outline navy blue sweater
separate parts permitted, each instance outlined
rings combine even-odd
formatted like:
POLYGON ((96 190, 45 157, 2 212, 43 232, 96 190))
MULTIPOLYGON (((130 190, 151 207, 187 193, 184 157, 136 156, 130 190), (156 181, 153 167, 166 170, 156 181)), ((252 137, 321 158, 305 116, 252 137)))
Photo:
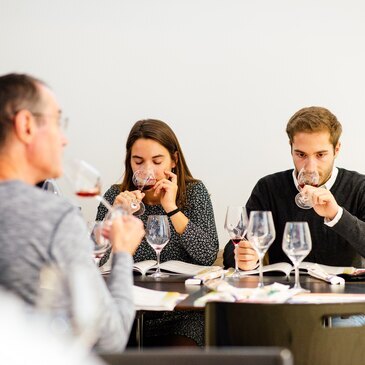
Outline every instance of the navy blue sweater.
MULTIPOLYGON (((340 220, 333 228, 324 224, 324 218, 317 215, 313 209, 305 210, 298 207, 295 202, 295 196, 298 192, 293 182, 292 174, 293 170, 289 170, 269 175, 260 179, 254 188, 246 206, 248 213, 253 210, 267 210, 272 211, 276 232, 276 239, 268 250, 269 264, 284 261, 291 262, 281 249, 284 228, 287 221, 307 221, 310 228, 312 240, 312 251, 304 260, 328 265, 361 267, 361 256, 365 256, 365 175, 339 168, 339 172, 335 182, 330 190, 337 202, 343 209, 343 214, 340 220)), ((231 241, 226 244, 224 252, 224 267, 234 267, 233 245, 231 241)))

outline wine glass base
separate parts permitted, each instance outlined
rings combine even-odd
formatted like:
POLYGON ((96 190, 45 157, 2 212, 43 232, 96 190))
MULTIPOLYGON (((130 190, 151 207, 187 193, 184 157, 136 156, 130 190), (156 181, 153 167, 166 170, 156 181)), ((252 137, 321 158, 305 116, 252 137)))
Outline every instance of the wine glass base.
MULTIPOLYGON (((143 215, 144 211, 145 213, 145 208, 144 203, 140 202, 139 207, 139 209, 134 211, 132 211, 132 214, 135 216, 139 216, 143 215)), ((135 209, 138 208, 137 206, 135 209)))
POLYGON ((150 275, 148 275, 149 277, 158 278, 162 278, 169 277, 170 275, 166 273, 158 272, 156 272, 150 275))
POLYGON ((313 207, 313 206, 310 202, 306 201, 308 202, 302 201, 304 200, 303 196, 299 193, 298 193, 295 198, 295 202, 298 207, 302 209, 312 209, 313 207))
POLYGON ((295 290, 297 294, 298 293, 308 293, 311 291, 303 288, 299 285, 294 285, 292 289, 293 290, 295 290))
POLYGON ((241 272, 239 270, 235 270, 230 277, 234 279, 240 279, 241 277, 241 272))

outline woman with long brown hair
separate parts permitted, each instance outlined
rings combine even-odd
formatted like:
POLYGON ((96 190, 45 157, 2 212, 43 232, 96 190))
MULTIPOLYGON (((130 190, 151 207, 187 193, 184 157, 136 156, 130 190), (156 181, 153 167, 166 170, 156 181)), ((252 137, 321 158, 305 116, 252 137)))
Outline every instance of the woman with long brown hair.
MULTIPOLYGON (((211 200, 206 188, 201 181, 194 179, 187 165, 177 137, 167 124, 159 120, 149 119, 136 122, 132 128, 128 137, 126 145, 125 171, 122 183, 113 185, 105 194, 105 198, 113 205, 127 205, 136 200, 143 201, 146 211, 139 217, 145 224, 149 215, 156 215, 167 214, 170 220, 171 236, 170 240, 161 253, 161 262, 169 260, 177 260, 202 265, 211 265, 216 258, 219 246, 211 200), (132 180, 133 173, 140 168, 153 170, 157 181, 153 187, 143 193, 136 189, 132 180)), ((150 332, 147 319, 145 323, 145 336, 151 336, 171 335, 188 337, 193 340, 199 345, 203 345, 203 334, 204 324, 202 316, 198 313, 188 312, 184 314, 168 313, 153 319, 150 332), (184 324, 185 320, 189 320, 189 325, 184 324)), ((135 262, 156 258, 156 253, 144 239, 134 255, 135 262)), ((96 220, 102 220, 107 212, 104 206, 100 204, 96 220)), ((101 263, 105 262, 106 258, 102 258, 101 263)), ((161 339, 160 344, 164 344, 161 339)))

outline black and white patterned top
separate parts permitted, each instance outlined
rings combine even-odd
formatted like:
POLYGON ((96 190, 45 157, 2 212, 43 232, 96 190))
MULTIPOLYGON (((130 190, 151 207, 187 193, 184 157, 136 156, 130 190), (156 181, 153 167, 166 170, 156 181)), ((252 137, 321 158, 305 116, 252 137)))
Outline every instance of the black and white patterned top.
MULTIPOLYGON (((170 221, 171 237, 169 242, 161 252, 161 262, 172 260, 178 260, 200 265, 212 265, 216 258, 219 247, 218 237, 216 229, 213 209, 209 194, 205 186, 202 182, 198 181, 187 185, 187 205, 181 210, 189 220, 188 224, 185 230, 181 235, 176 232, 170 221)), ((134 255, 134 262, 152 259, 156 259, 156 253, 144 238, 141 244, 134 255)), ((144 215, 138 216, 146 225, 148 215, 162 215, 166 214, 161 205, 146 205, 144 215)), ((112 205, 117 195, 121 192, 118 185, 113 185, 107 191, 104 196, 107 201, 112 205)), ((103 220, 107 212, 106 208, 101 204, 99 204, 96 220, 103 220)), ((105 255, 102 259, 101 265, 106 262, 109 255, 105 255)))

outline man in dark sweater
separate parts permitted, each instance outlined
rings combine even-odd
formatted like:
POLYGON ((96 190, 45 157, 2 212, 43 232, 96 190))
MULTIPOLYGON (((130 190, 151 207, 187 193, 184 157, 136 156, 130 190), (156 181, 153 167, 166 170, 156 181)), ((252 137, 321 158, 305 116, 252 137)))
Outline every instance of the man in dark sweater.
MULTIPOLYGON (((310 228, 312 240, 312 250, 305 260, 328 265, 361 267, 361 256, 365 256, 365 176, 353 171, 335 167, 334 163, 340 149, 339 139, 342 131, 341 125, 333 114, 325 108, 317 107, 308 107, 300 110, 292 116, 287 125, 286 131, 288 135, 295 169, 280 172, 261 178, 254 188, 246 206, 248 212, 255 210, 265 210, 272 211, 276 232, 276 238, 268 252, 269 264, 284 261, 291 262, 281 248, 284 229, 286 221, 307 221, 310 228), (295 197, 299 192, 297 177, 299 172, 303 167, 307 170, 317 171, 320 179, 318 187, 306 185, 301 191, 313 205, 313 209, 302 209, 295 204, 295 197)), ((257 266, 257 255, 247 241, 242 241, 237 249, 239 267, 243 270, 249 270, 257 266)), ((231 240, 226 246, 224 252, 224 267, 233 267, 235 261, 234 248, 231 240)))

